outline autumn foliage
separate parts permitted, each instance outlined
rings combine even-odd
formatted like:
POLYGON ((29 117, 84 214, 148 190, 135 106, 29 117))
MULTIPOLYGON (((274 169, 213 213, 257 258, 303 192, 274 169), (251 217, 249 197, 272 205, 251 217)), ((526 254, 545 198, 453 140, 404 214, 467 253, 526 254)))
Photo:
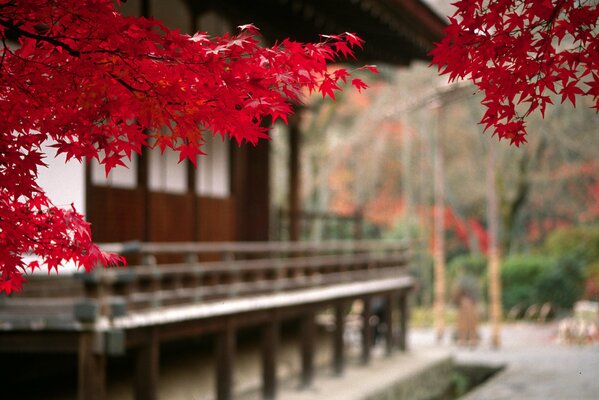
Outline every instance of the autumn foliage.
POLYGON ((323 36, 320 43, 306 44, 285 40, 271 47, 260 47, 258 29, 251 25, 241 26, 237 34, 214 38, 202 33, 189 36, 170 29, 156 20, 121 16, 110 0, 59 1, 55 0, 0 0, 0 36, 3 44, 0 65, 0 108, 3 112, 0 126, 0 292, 18 291, 22 286, 25 272, 43 267, 53 270, 69 260, 89 271, 97 264, 117 264, 123 261, 120 257, 102 252, 92 241, 88 224, 74 209, 65 209, 54 206, 36 182, 38 169, 44 167, 43 143, 49 144, 68 160, 97 159, 108 171, 150 144, 161 149, 171 148, 179 152, 181 160, 188 159, 195 164, 197 155, 201 155, 204 135, 211 134, 251 143, 268 137, 268 128, 263 125, 264 118, 285 120, 292 111, 291 103, 301 101, 302 92, 318 92, 331 97, 347 79, 359 90, 366 86, 360 79, 352 79, 346 69, 329 70, 326 63, 352 57, 354 49, 362 46, 362 40, 351 33, 323 36))
POLYGON ((563 102, 568 101, 576 105, 576 96, 587 96, 592 99, 595 108, 599 111, 599 6, 596 0, 461 0, 454 4, 457 8, 446 30, 446 35, 431 53, 433 60, 443 74, 448 74, 450 80, 469 79, 484 93, 483 105, 487 108, 481 122, 487 128, 492 128, 500 139, 504 138, 516 145, 526 142, 526 118, 533 112, 538 111, 544 115, 547 105, 552 103, 552 95, 557 95, 563 102))

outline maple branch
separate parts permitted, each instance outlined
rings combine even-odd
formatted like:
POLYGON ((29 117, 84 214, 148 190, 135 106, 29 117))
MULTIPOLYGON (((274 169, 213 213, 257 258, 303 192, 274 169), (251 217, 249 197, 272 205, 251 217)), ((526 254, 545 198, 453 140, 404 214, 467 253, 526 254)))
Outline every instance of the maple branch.
POLYGON ((0 68, 3 68, 6 55, 8 47, 7 46, 6 39, 4 35, 2 35, 2 40, 3 48, 2 57, 0 61, 0 68))
POLYGON ((138 89, 132 86, 123 80, 123 79, 116 76, 112 73, 110 71, 106 73, 110 76, 120 84, 133 93, 136 92, 143 93, 147 93, 148 91, 140 89, 138 89))
MULTIPOLYGON (((69 45, 59 39, 61 36, 50 37, 43 35, 30 32, 20 28, 9 20, 0 19, 0 24, 8 29, 9 32, 13 32, 18 36, 22 36, 39 41, 43 41, 63 49, 70 55, 74 57, 79 57, 84 54, 107 54, 120 55, 127 54, 123 51, 118 49, 96 49, 83 51, 75 50, 69 45)), ((72 40, 80 40, 81 38, 73 37, 72 40)), ((150 55, 145 55, 150 59, 150 55)), ((3 45, 6 49, 6 44, 3 45)), ((32 61, 31 59, 26 61, 32 61)))
POLYGON ((38 34, 33 33, 22 29, 13 23, 9 20, 0 19, 0 25, 4 26, 10 31, 14 32, 18 36, 22 36, 39 41, 43 41, 53 45, 67 51, 71 55, 77 57, 81 54, 79 51, 72 49, 69 45, 54 38, 38 34))

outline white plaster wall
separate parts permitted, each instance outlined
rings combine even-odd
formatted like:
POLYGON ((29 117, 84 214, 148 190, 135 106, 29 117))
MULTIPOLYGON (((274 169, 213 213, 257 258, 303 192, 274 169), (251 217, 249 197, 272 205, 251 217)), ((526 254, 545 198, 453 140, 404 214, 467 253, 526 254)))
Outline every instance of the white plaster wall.
MULTIPOLYGON (((85 170, 83 164, 75 160, 65 161, 64 154, 56 158, 56 150, 45 145, 41 148, 47 156, 44 160, 48 167, 39 167, 37 182, 46 193, 54 205, 58 207, 70 208, 72 204, 79 213, 85 215, 85 170)), ((60 275, 72 274, 78 270, 73 262, 65 262, 60 269, 60 275)), ((38 270, 28 273, 34 275, 48 275, 48 271, 44 266, 38 270)), ((41 261, 35 256, 27 254, 24 258, 26 262, 36 260, 41 261)), ((58 275, 54 270, 51 275, 58 275)))
POLYGON ((44 160, 48 167, 40 167, 38 170, 38 177, 37 182, 47 194, 50 199, 56 206, 63 207, 69 207, 73 204, 78 212, 85 214, 85 181, 84 166, 76 160, 72 160, 66 163, 63 155, 56 158, 56 150, 45 145, 41 149, 47 154, 47 158, 44 160))
POLYGON ((105 167, 95 160, 92 160, 91 165, 91 179, 93 184, 99 186, 107 186, 131 189, 137 187, 137 171, 138 159, 136 154, 133 154, 131 160, 123 159, 124 166, 118 166, 112 169, 107 176, 105 171, 105 167))
POLYGON ((187 169, 185 163, 179 163, 179 153, 169 148, 166 148, 163 155, 157 147, 149 152, 149 180, 148 185, 151 190, 156 192, 179 193, 185 193, 187 190, 187 169))
POLYGON ((230 196, 229 147, 229 141, 223 140, 221 135, 213 136, 206 136, 206 143, 202 149, 207 155, 203 156, 199 156, 198 166, 198 170, 196 174, 196 192, 201 195, 222 198, 230 196))

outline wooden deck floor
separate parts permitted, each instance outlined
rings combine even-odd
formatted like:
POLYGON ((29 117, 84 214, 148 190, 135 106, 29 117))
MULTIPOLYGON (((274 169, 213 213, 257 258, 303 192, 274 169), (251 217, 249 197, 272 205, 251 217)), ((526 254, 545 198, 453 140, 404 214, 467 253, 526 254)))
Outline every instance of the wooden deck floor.
MULTIPOLYGON (((420 376, 426 371, 434 372, 445 367, 448 361, 448 352, 437 349, 394 353, 390 358, 385 355, 383 342, 374 347, 371 363, 367 367, 362 364, 359 325, 351 322, 346 333, 347 367, 342 377, 337 376, 331 367, 332 358, 331 345, 333 339, 330 324, 325 322, 319 324, 316 357, 315 362, 317 373, 312 387, 305 390, 300 390, 301 359, 299 352, 299 343, 293 324, 285 327, 279 355, 278 372, 280 383, 277 400, 319 400, 323 399, 354 400, 370 399, 384 391, 413 390, 400 388, 420 375, 419 382, 432 389, 444 387, 444 380, 420 376)), ((162 346, 158 398, 165 400, 214 400, 215 363, 212 350, 213 338, 207 336, 183 342, 173 342, 162 346)), ((54 368, 54 375, 30 375, 30 379, 23 375, 12 381, 16 385, 6 386, 4 392, 8 397, 23 400, 72 400, 77 398, 77 367, 75 357, 67 358, 55 354, 39 355, 34 359, 26 359, 41 368, 54 368)), ((235 393, 238 400, 261 400, 260 349, 256 344, 259 340, 259 331, 249 329, 241 332, 235 367, 235 393)), ((107 367, 107 398, 111 400, 129 400, 134 398, 132 372, 133 361, 131 357, 110 358, 107 367)), ((3 377, 11 377, 20 371, 12 371, 13 375, 0 368, 3 377)), ((419 397, 403 397, 410 400, 415 400, 419 397)))

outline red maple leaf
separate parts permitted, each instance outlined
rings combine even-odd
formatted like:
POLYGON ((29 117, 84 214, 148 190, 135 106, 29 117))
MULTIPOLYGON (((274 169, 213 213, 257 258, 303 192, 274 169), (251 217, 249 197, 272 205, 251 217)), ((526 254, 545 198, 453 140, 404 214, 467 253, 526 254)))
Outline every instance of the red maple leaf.
POLYGON ((362 89, 364 89, 368 88, 368 85, 358 78, 353 78, 355 79, 352 79, 351 83, 360 93, 362 89))
POLYGON ((323 98, 327 96, 327 95, 333 99, 334 101, 335 97, 335 90, 340 90, 340 89, 335 80, 331 78, 330 74, 325 74, 322 81, 319 86, 319 90, 322 94, 323 98))

